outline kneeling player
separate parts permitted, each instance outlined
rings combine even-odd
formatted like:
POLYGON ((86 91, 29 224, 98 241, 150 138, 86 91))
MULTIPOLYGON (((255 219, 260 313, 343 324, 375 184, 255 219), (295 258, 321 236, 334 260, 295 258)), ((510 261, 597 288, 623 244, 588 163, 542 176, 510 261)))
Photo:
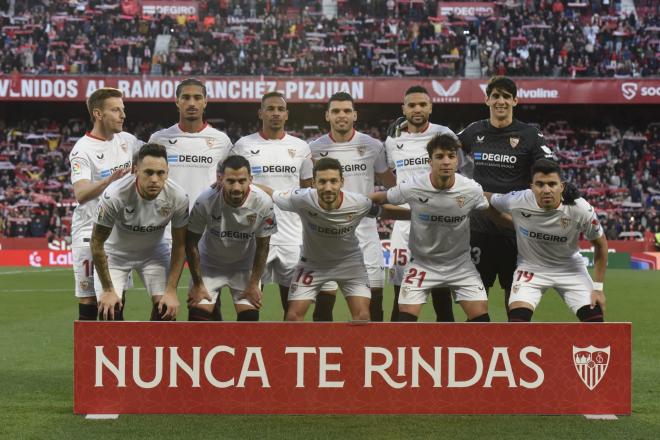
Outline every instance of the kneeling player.
POLYGON ((237 321, 258 321, 262 298, 260 281, 268 255, 270 236, 277 231, 272 199, 260 189, 253 185, 249 161, 241 156, 230 156, 218 166, 216 187, 208 189, 199 196, 191 212, 186 239, 186 250, 192 278, 188 295, 189 321, 222 320, 219 309, 214 306, 223 287, 229 287, 237 314, 237 321))
MULTIPOLYGON (((313 187, 288 191, 273 191, 264 186, 263 189, 272 194, 273 200, 280 209, 298 213, 303 222, 303 246, 300 260, 295 269, 288 297, 289 305, 286 317, 287 321, 303 321, 310 304, 314 302, 325 282, 336 281, 346 298, 353 320, 370 320, 369 310, 371 293, 361 250, 355 232, 363 217, 368 215, 375 216, 382 210, 363 195, 341 190, 344 180, 340 162, 332 158, 321 158, 315 165, 313 171, 313 187)), ((388 215, 407 219, 410 213, 406 210, 387 207, 384 211, 388 215)))
POLYGON ((179 305, 176 290, 185 259, 185 238, 188 219, 188 198, 183 189, 168 179, 168 165, 165 147, 158 144, 145 144, 139 149, 136 174, 126 176, 110 185, 100 198, 90 245, 95 265, 95 286, 98 297, 99 311, 103 319, 121 319, 121 299, 119 295, 124 289, 132 269, 136 269, 153 301, 151 320, 175 320, 179 305), (172 250, 163 238, 164 230, 172 221, 172 250))
POLYGON ((554 288, 582 322, 602 322, 605 305, 605 296, 603 292, 603 283, 607 262, 607 242, 594 210, 573 187, 567 192, 560 176, 561 169, 557 163, 546 159, 539 159, 533 164, 531 189, 505 194, 488 194, 492 207, 502 213, 511 214, 516 233, 518 252, 518 261, 509 302, 509 322, 531 321, 532 315, 546 289, 554 288), (583 259, 578 251, 578 240, 581 232, 594 246, 594 282, 589 275, 583 259))
POLYGON ((480 277, 470 257, 469 234, 469 214, 474 210, 488 209, 488 203, 479 184, 470 179, 456 173, 459 160, 459 146, 456 138, 448 134, 434 136, 427 144, 427 152, 430 159, 431 173, 414 175, 385 192, 378 192, 370 195, 376 203, 409 204, 411 208, 411 227, 409 247, 412 257, 405 270, 399 297, 399 321, 416 321, 431 289, 439 287, 448 287, 466 314, 469 321, 490 322, 486 292, 480 277))

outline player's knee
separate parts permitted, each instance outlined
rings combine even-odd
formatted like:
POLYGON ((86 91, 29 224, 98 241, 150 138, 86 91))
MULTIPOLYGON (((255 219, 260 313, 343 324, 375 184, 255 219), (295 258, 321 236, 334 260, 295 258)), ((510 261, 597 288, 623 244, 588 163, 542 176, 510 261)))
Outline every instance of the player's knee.
POLYGON ((317 296, 313 316, 313 320, 317 322, 333 322, 333 308, 336 300, 336 296, 332 294, 322 292, 317 296))
POLYGON ((533 314, 533 310, 528 308, 522 307, 519 307, 509 310, 508 315, 508 322, 530 322, 533 314))
POLYGON ((576 314, 581 322, 604 322, 604 315, 599 303, 593 308, 589 305, 584 306, 579 309, 576 314))
POLYGON ((484 313, 467 320, 467 322, 490 322, 490 317, 488 313, 484 313))
POLYGON ((407 312, 399 311, 398 314, 398 322, 417 322, 418 318, 418 317, 412 314, 407 312))
POLYGON ((256 309, 247 309, 249 310, 244 310, 238 313, 237 316, 237 321, 259 321, 259 311, 256 309))
POLYGON ((196 307, 189 308, 188 321, 216 321, 214 314, 215 309, 211 311, 206 310, 196 307))
POLYGON ((96 304, 87 304, 79 303, 79 315, 78 320, 85 321, 96 321, 98 313, 98 309, 96 304))
POLYGON ((303 321, 304 319, 304 315, 301 315, 297 313, 289 308, 286 312, 285 317, 285 321, 303 321))

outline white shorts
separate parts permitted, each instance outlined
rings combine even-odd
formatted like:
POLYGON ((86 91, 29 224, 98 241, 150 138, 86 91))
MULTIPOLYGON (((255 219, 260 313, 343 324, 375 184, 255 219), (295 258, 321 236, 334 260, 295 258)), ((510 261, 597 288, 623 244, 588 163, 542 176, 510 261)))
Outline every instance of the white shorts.
POLYGON ((271 282, 284 286, 290 286, 295 268, 300 258, 300 246, 276 245, 270 245, 265 269, 261 280, 263 284, 271 282))
POLYGON ((408 265, 401 287, 398 304, 425 304, 429 291, 434 288, 445 287, 450 288, 456 302, 467 301, 487 301, 487 295, 483 283, 475 266, 469 261, 449 271, 438 272, 431 267, 423 265, 416 261, 408 265))
POLYGON ((545 291, 550 288, 554 288, 559 294, 568 307, 575 313, 581 308, 591 304, 591 295, 593 288, 593 282, 585 266, 574 271, 561 273, 553 272, 541 273, 532 269, 521 266, 515 270, 509 303, 522 301, 532 305, 534 309, 538 306, 545 291))
MULTIPOLYGON (((241 304, 255 307, 246 299, 240 298, 249 282, 251 270, 243 271, 235 271, 230 273, 203 266, 201 267, 202 275, 202 279, 205 286, 209 293, 212 297, 212 301, 204 300, 200 301, 200 304, 215 304, 220 293, 223 287, 228 287, 232 296, 234 304, 241 304)), ((192 288, 192 279, 189 285, 192 288)))
POLYGON ((329 281, 335 281, 341 289, 344 296, 359 296, 371 298, 371 293, 366 269, 362 262, 353 260, 343 261, 333 266, 325 264, 312 264, 301 259, 295 270, 295 275, 289 290, 288 300, 315 300, 323 285, 329 281))
MULTIPOLYGON (((167 283, 167 279, 170 262, 170 248, 165 244, 161 243, 149 256, 132 260, 107 254, 110 276, 116 293, 121 298, 124 290, 128 288, 131 279, 130 275, 132 270, 135 269, 142 280, 147 292, 152 296, 164 294, 167 283)), ((97 294, 97 299, 99 299, 103 290, 98 274, 95 273, 94 279, 94 283, 97 294)))
POLYGON ((410 251, 408 247, 410 228, 410 221, 396 221, 394 224, 390 241, 390 249, 391 255, 390 259, 389 280, 392 284, 399 286, 402 285, 403 277, 410 259, 410 251))
MULTIPOLYGON (((359 241, 360 248, 362 252, 365 266, 368 274, 369 283, 372 288, 384 288, 384 272, 385 266, 382 247, 376 226, 375 219, 364 218, 356 230, 356 235, 359 241), (373 225, 364 220, 374 220, 373 225)), ((329 282, 322 287, 321 291, 331 291, 336 290, 338 286, 336 282, 329 282)))
POLYGON ((73 269, 75 285, 75 296, 79 298, 96 296, 94 282, 94 269, 91 249, 88 243, 84 243, 79 246, 77 245, 72 247, 73 269))

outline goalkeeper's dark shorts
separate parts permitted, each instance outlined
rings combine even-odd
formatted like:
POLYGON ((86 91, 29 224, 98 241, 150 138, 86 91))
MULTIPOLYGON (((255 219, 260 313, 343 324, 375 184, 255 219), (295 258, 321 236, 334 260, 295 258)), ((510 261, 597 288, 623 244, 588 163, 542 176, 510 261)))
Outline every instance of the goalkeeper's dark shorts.
POLYGON ((472 260, 478 270, 484 284, 487 289, 493 286, 497 276, 500 286, 505 290, 510 291, 517 260, 517 249, 516 238, 513 236, 485 233, 472 230, 470 243, 472 260))

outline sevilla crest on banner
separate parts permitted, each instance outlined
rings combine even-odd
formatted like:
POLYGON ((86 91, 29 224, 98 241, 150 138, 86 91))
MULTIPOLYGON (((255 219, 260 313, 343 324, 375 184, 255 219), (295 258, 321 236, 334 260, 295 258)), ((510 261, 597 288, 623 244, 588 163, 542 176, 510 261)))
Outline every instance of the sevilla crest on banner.
POLYGON ((610 347, 598 348, 592 345, 584 348, 573 346, 573 354, 574 364, 578 374, 582 381, 590 390, 594 389, 605 375, 610 359, 610 347))

